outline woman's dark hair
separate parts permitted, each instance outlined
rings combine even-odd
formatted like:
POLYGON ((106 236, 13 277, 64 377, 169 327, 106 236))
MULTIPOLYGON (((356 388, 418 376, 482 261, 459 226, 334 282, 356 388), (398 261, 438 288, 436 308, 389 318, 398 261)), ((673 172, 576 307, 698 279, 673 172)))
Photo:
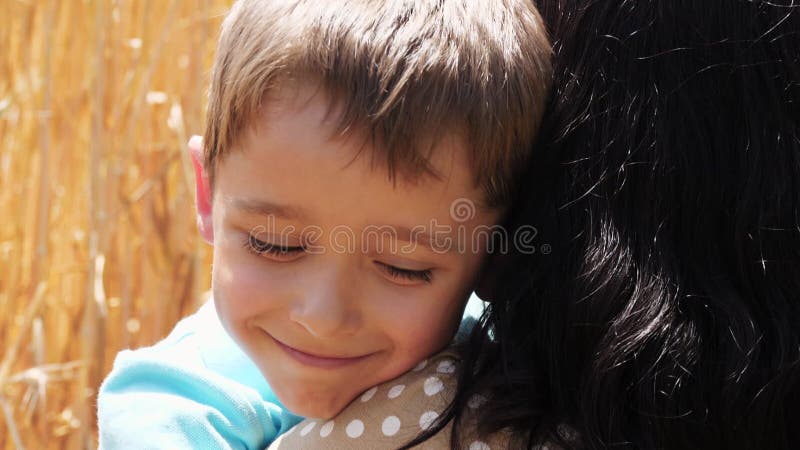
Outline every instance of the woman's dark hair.
POLYGON ((550 254, 505 255, 506 264, 495 270, 494 300, 465 349, 459 393, 439 424, 462 417, 472 392, 490 393, 488 402, 480 410, 480 429, 486 433, 511 426, 523 447, 564 437, 558 424, 565 423, 578 432, 579 440, 560 444, 580 448, 709 449, 800 448, 800 5, 784 0, 762 1, 728 0, 654 1, 538 0, 554 44, 554 87, 537 148, 508 224, 537 226, 537 242, 551 246, 550 254))

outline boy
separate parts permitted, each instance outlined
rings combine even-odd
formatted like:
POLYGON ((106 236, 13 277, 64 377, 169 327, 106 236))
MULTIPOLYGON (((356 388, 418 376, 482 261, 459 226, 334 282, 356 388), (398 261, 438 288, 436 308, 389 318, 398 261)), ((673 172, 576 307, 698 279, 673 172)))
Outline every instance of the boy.
POLYGON ((549 46, 538 13, 526 0, 422 0, 352 1, 255 0, 237 2, 224 23, 215 60, 203 154, 197 140, 190 147, 195 168, 199 232, 214 248, 212 281, 213 303, 179 324, 168 338, 153 347, 121 353, 98 398, 101 447, 226 448, 262 448, 300 419, 285 410, 306 417, 331 418, 366 389, 404 373, 451 342, 488 247, 471 236, 500 222, 520 168, 526 161, 542 112, 549 72, 549 46), (255 367, 267 382, 252 376, 255 367))

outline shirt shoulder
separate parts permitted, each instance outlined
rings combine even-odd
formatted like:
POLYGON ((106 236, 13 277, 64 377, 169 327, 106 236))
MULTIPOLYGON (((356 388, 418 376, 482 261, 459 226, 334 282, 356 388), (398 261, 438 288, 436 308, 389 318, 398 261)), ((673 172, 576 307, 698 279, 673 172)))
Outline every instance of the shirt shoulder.
MULTIPOLYGON (((354 400, 332 420, 305 419, 279 438, 268 449, 277 450, 303 448, 323 448, 331 450, 370 450, 378 448, 397 448, 409 442, 433 425, 449 404, 455 394, 459 356, 453 348, 448 348, 419 363, 416 367, 397 378, 373 387, 354 400)), ((476 449, 507 448, 508 442, 507 436, 502 433, 480 439, 468 426, 464 435, 466 448, 476 449)), ((448 424, 445 428, 415 448, 434 449, 450 448, 450 434, 452 424, 448 424)), ((478 409, 483 401, 479 396, 469 401, 469 409, 478 409)))
POLYGON ((280 405, 258 370, 230 338, 219 323, 213 303, 208 301, 198 312, 180 321, 166 338, 152 346, 133 350, 124 350, 117 355, 112 370, 103 382, 98 395, 98 425, 101 448, 223 448, 261 449, 299 420, 280 405))

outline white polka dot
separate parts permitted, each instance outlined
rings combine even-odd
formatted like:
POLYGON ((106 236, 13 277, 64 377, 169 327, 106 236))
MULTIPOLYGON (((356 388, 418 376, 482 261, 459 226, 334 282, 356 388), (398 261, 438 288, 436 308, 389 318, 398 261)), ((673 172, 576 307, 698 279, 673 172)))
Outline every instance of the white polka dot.
POLYGON ((473 441, 469 446, 469 450, 490 450, 490 449, 489 445, 484 442, 480 441, 473 441))
POLYGON ((444 360, 439 363, 437 368, 437 372, 442 373, 454 373, 456 369, 455 363, 451 360, 444 360))
POLYGON ((415 366, 412 370, 412 371, 417 372, 425 368, 427 364, 427 360, 423 360, 415 366))
POLYGON ((334 421, 330 420, 323 425, 320 430, 320 436, 324 438, 331 434, 332 431, 334 427, 334 421))
POLYGON ((310 422, 304 426, 303 427, 300 432, 300 436, 305 436, 316 426, 317 422, 310 422))
POLYGON ((283 440, 289 435, 285 433, 284 434, 279 436, 279 437, 269 446, 274 448, 274 450, 283 449, 287 448, 283 446, 283 440))
POLYGON ((487 400, 488 399, 484 396, 479 394, 474 394, 468 401, 468 407, 472 409, 476 409, 483 405, 487 400))
POLYGON ((362 402, 366 402, 370 400, 374 395, 378 389, 377 386, 371 388, 362 394, 361 398, 360 398, 362 402))
POLYGON ((360 420, 357 419, 352 421, 347 425, 346 430, 346 434, 351 438, 356 438, 362 435, 364 431, 364 423, 360 420))
POLYGON ((424 391, 428 396, 432 396, 442 391, 444 387, 442 381, 437 377, 433 376, 426 379, 424 383, 424 391))
POLYGON ((391 388, 388 393, 388 398, 393 399, 399 396, 403 391, 405 387, 405 385, 399 384, 401 385, 396 385, 391 388))
POLYGON ((399 431, 401 424, 400 419, 396 416, 388 416, 383 422, 381 427, 382 431, 385 436, 393 436, 399 431))
POLYGON ((423 413, 419 421, 420 429, 425 430, 431 426, 438 416, 438 414, 434 411, 428 411, 423 413))

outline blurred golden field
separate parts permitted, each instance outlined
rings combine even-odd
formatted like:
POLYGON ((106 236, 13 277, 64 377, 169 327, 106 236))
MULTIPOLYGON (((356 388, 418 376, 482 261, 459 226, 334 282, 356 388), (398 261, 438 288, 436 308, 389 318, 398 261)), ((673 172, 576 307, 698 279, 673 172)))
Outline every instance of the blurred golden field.
POLYGON ((231 0, 0 0, 0 259, 0 449, 96 449, 96 391, 119 349, 151 344, 167 334, 177 320, 195 309, 210 286, 210 250, 197 236, 194 214, 193 174, 184 148, 190 134, 202 134, 209 72, 219 26, 231 0))

